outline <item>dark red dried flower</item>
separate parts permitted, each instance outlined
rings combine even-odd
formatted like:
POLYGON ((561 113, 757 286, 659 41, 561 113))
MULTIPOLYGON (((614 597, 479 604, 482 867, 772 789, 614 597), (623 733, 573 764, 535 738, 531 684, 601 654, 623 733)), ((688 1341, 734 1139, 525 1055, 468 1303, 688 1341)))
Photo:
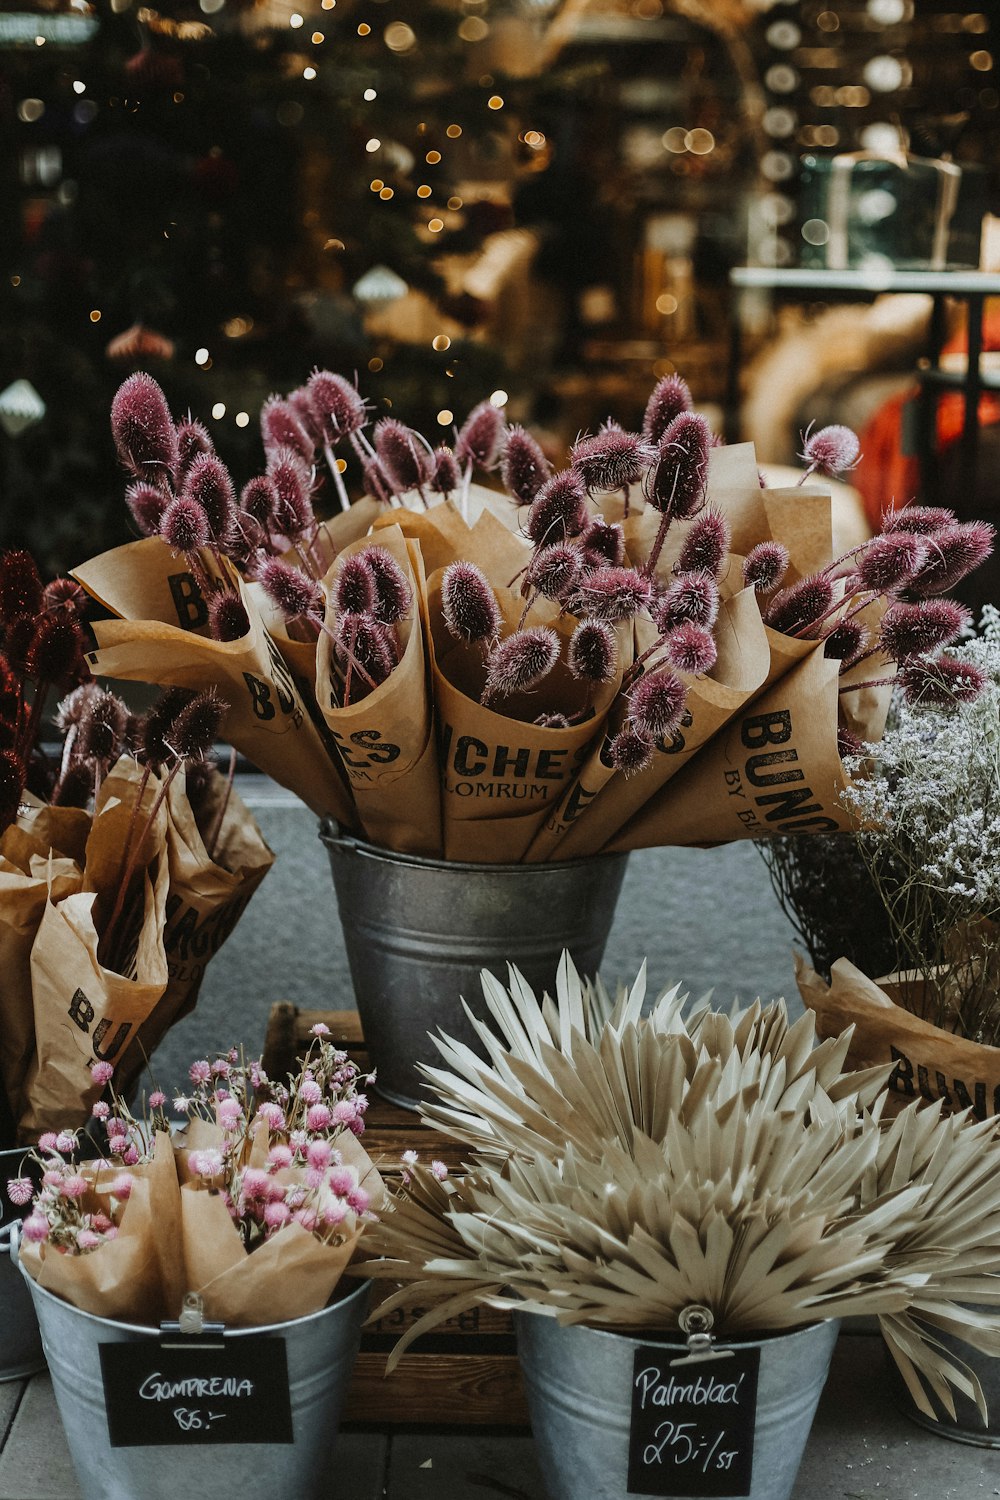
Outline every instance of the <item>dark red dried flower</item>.
POLYGON ((760 593, 767 593, 778 586, 786 573, 789 562, 788 549, 779 541, 764 541, 753 547, 746 556, 743 567, 743 579, 745 587, 751 587, 760 593))
POLYGON ((650 504, 664 515, 678 520, 694 516, 705 504, 711 430, 705 418, 694 412, 683 412, 672 421, 661 438, 645 481, 645 494, 650 504))
POLYGON ((366 493, 383 505, 388 505, 393 495, 393 486, 385 470, 377 458, 372 457, 363 464, 363 482, 366 493))
POLYGON ((431 457, 419 435, 397 419, 386 417, 375 425, 373 437, 376 455, 394 491, 398 494, 423 487, 428 481, 431 470, 431 457))
POLYGON ((313 409, 317 425, 324 436, 334 444, 342 438, 364 427, 367 417, 365 402, 354 385, 342 377, 331 372, 316 369, 308 379, 305 389, 313 409))
POLYGON ((552 469, 540 446, 533 436, 522 427, 516 425, 507 429, 500 469, 501 478, 505 489, 519 505, 528 505, 533 502, 543 484, 551 477, 552 469))
POLYGON ((0 554, 0 621, 6 625, 19 616, 37 614, 42 607, 42 586, 37 567, 30 553, 24 550, 11 550, 0 554))
POLYGON ((863 756, 865 747, 863 741, 852 731, 843 725, 838 726, 837 743, 838 754, 843 760, 850 757, 857 758, 863 756))
POLYGON ((653 612, 654 622, 661 635, 668 633, 683 623, 688 622, 710 629, 717 617, 720 603, 718 585, 712 575, 702 572, 679 573, 671 582, 663 596, 656 602, 653 612))
POLYGON ((364 696, 372 686, 364 680, 364 673, 377 685, 388 678, 398 658, 394 634, 389 626, 375 620, 371 614, 344 614, 339 618, 336 635, 336 651, 345 671, 351 669, 351 659, 362 669, 361 673, 352 672, 351 701, 364 696))
POLYGON ((910 583, 910 591, 921 598, 940 594, 953 587, 989 557, 993 550, 996 529, 988 522, 971 521, 945 527, 925 539, 927 551, 919 573, 910 583))
POLYGON ((588 493, 624 489, 640 479, 650 459, 650 452, 640 435, 623 429, 616 423, 609 420, 594 434, 580 439, 570 450, 571 465, 580 476, 588 493))
POLYGON ((644 608, 650 599, 650 584, 648 579, 632 569, 608 567, 596 570, 585 578, 578 591, 579 611, 599 619, 618 621, 632 618, 644 608))
POLYGON ((179 495, 166 508, 161 519, 160 534, 164 541, 176 552, 193 552, 207 545, 210 539, 210 531, 207 517, 202 507, 196 501, 179 495))
POLYGON ((833 601, 834 591, 833 585, 825 575, 817 574, 798 581, 776 594, 763 612, 764 622, 774 630, 791 635, 798 634, 816 622, 829 608, 833 601))
POLYGON ((373 545, 366 549, 364 555, 374 583, 375 597, 373 612, 375 619, 381 623, 392 624, 404 619, 409 612, 411 601, 411 591, 409 583, 402 569, 390 552, 384 547, 373 545))
POLYGON ((946 709, 974 702, 981 694, 986 684, 985 675, 970 662, 957 660, 942 654, 935 658, 918 658, 909 660, 902 666, 899 676, 907 703, 946 709))
POLYGON ((285 619, 289 621, 305 617, 317 621, 322 620, 324 609, 323 593, 319 584, 279 558, 267 558, 258 567, 257 578, 268 597, 285 619))
POLYGON ((94 790, 94 774, 92 768, 83 761, 70 765, 58 781, 51 794, 51 800, 54 806, 84 809, 87 807, 94 790))
POLYGON ((219 732, 223 717, 229 706, 213 688, 196 695, 178 715, 174 721, 171 736, 172 745, 178 756, 183 760, 200 758, 211 749, 219 732))
POLYGON ((447 496, 456 491, 461 483, 461 472, 454 453, 447 446, 440 446, 434 449, 432 457, 433 464, 428 486, 435 492, 447 496))
POLYGON ((108 761, 119 753, 126 727, 128 711, 123 701, 111 692, 99 688, 88 696, 85 709, 80 721, 76 749, 80 757, 108 761))
POLYGON ((274 521, 274 514, 278 501, 277 491, 273 481, 267 474, 250 479, 244 486, 240 494, 239 505, 267 534, 274 521))
POLYGON ((178 437, 163 391, 152 377, 140 371, 128 377, 116 393, 111 408, 112 434, 120 461, 139 478, 165 473, 171 477, 175 475, 179 460, 178 437))
POLYGON ((862 587, 876 592, 891 593, 907 585, 920 570, 927 554, 927 545, 924 539, 911 533, 901 532, 872 538, 857 556, 855 562, 856 571, 862 587))
POLYGON ((608 757, 613 767, 627 778, 644 770, 651 764, 654 752, 653 744, 627 725, 617 733, 608 746, 608 757))
POLYGON ((681 572, 702 571, 717 577, 728 552, 731 538, 729 523, 723 514, 714 508, 708 508, 697 518, 688 531, 678 557, 677 570, 681 572))
POLYGON ((679 415, 692 409, 693 403, 690 388, 679 375, 673 374, 661 378, 647 402, 643 422, 642 435, 650 445, 657 445, 672 421, 679 415))
POLYGON ((20 758, 12 749, 1 749, 0 754, 0 833, 16 820, 26 781, 26 770, 20 758))
POLYGON ((4 650, 9 667, 16 673, 23 673, 26 669, 27 655, 35 636, 37 615, 19 615, 8 623, 4 641, 4 650))
POLYGON ((687 698, 687 685, 670 669, 660 669, 642 676, 632 689, 629 699, 629 717, 633 730, 643 739, 654 744, 671 737, 680 725, 687 698))
POLYGON ((879 632, 880 646, 890 658, 898 662, 909 656, 928 653, 951 643, 970 624, 971 616, 968 610, 953 600, 945 599, 929 599, 914 603, 894 602, 882 618, 879 632))
POLYGON ((292 449, 306 464, 312 464, 315 452, 315 444, 311 435, 307 430, 294 406, 287 400, 274 394, 264 402, 260 415, 262 441, 266 452, 282 448, 292 449))
POLYGON ((458 433, 455 450, 455 457, 460 467, 470 464, 487 471, 494 469, 498 464, 503 443, 505 424, 502 410, 487 400, 476 405, 469 414, 458 433))
POLYGON ((209 627, 212 638, 218 641, 227 642, 241 639, 249 633, 250 623, 246 608, 241 598, 235 593, 221 592, 214 595, 209 604, 209 627))
POLYGON ((581 534, 589 521, 583 480, 574 470, 566 470, 553 475, 540 489, 530 507, 524 526, 525 533, 536 546, 548 544, 581 534))
POLYGON ((276 530, 288 538, 297 538, 312 527, 315 520, 310 494, 312 475, 297 454, 290 448, 274 449, 268 456, 267 472, 275 491, 273 522, 276 530))
POLYGON ((717 659, 717 648, 712 634, 702 627, 691 622, 684 622, 671 631, 665 643, 665 657, 678 670, 694 675, 704 674, 712 669, 717 659))
POLYGON ((841 424, 831 424, 812 433, 803 434, 803 450, 800 456, 811 472, 817 471, 825 475, 834 476, 844 473, 855 466, 859 460, 860 452, 857 434, 852 429, 841 424))
POLYGON ((456 561, 447 567, 442 577, 441 592, 442 613, 447 629, 455 638, 472 642, 484 642, 495 638, 501 629, 502 619, 493 591, 486 577, 476 565, 466 561, 456 561))
POLYGON ((139 480, 128 486, 125 493, 125 501, 140 533, 145 536, 153 536, 160 533, 162 518, 165 509, 172 497, 168 490, 150 482, 139 480))
POLYGON ((849 665, 866 646, 869 638, 867 630, 856 619, 846 619, 837 623, 825 638, 824 653, 827 658, 837 659, 849 665))
POLYGON ((43 614, 37 621, 33 637, 26 653, 25 670, 28 676, 40 682, 59 682, 71 677, 79 670, 82 660, 84 645, 83 633, 75 616, 64 612, 43 614))
POLYGON ((201 453, 194 458, 189 466, 182 491, 183 498, 199 505, 205 514, 211 539, 224 548, 231 535, 236 506, 235 490, 227 468, 214 453, 201 453))
POLYGON ((534 555, 526 571, 525 580, 526 588, 534 588, 546 597, 556 599, 563 597, 577 582, 581 569, 581 555, 578 548, 567 542, 561 542, 539 549, 534 555))
POLYGON ((179 455, 177 473, 178 479, 182 479, 193 460, 200 454, 214 453, 214 445, 211 437, 204 425, 189 415, 178 423, 176 429, 179 455))
POLYGON ((499 643, 491 654, 487 664, 487 680, 480 700, 486 705, 493 697, 506 698, 534 687, 545 677, 559 658, 559 638, 553 630, 545 626, 536 626, 515 632, 499 643))
POLYGON ((888 534, 904 531, 920 535, 932 535, 955 523, 957 519, 953 511, 942 507, 908 505, 900 509, 887 512, 882 517, 882 534, 888 534))
POLYGON ((345 614, 364 615, 373 612, 376 599, 375 579, 364 550, 344 558, 337 574, 331 585, 331 601, 337 615, 345 614))
POLYGON ((318 421, 316 412, 311 401, 307 388, 304 386, 290 392, 287 398, 289 404, 292 408, 315 446, 322 442, 323 434, 318 421))
POLYGON ((612 681, 617 669, 617 640, 614 628, 609 622, 601 620, 584 620, 577 625, 570 639, 567 658, 570 671, 579 679, 594 683, 612 681))
POLYGON ((580 534, 580 543, 587 563, 591 568, 605 565, 620 566, 624 558, 624 537, 623 528, 618 523, 609 523, 600 516, 591 520, 580 534))
POLYGON ((172 737, 174 722, 180 713, 193 701, 194 695, 190 690, 178 687, 170 687, 164 691, 145 716, 140 725, 141 737, 141 758, 155 767, 174 757, 172 737))

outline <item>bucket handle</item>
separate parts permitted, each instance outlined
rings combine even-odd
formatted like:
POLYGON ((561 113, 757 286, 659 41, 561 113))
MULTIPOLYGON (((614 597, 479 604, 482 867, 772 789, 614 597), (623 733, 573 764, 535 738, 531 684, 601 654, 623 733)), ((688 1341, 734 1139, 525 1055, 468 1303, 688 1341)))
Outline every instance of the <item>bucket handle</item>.
POLYGON ((15 1267, 19 1261, 20 1220, 15 1220, 0 1229, 0 1253, 7 1253, 15 1267))

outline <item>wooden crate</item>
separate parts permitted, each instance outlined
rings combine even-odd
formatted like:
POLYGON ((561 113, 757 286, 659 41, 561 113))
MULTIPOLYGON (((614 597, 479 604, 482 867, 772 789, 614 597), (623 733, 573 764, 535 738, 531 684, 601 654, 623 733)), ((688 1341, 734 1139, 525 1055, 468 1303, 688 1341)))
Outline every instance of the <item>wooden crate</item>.
MULTIPOLYGON (((386 1357, 402 1332, 420 1317, 423 1310, 414 1301, 365 1328, 346 1410, 346 1421, 390 1426, 424 1425, 527 1426, 528 1419, 510 1316, 485 1308, 473 1309, 416 1340, 390 1376, 385 1374, 386 1357)), ((388 1180, 399 1173, 403 1150, 417 1149, 423 1162, 440 1159, 453 1171, 460 1167, 466 1150, 456 1140, 420 1124, 419 1117, 372 1092, 363 1143, 388 1180)), ((271 1008, 264 1050, 264 1067, 271 1077, 281 1078, 296 1069, 296 1060, 309 1047, 311 1026, 322 1021, 329 1029, 332 1042, 346 1049, 363 1070, 369 1065, 357 1012, 307 1010, 282 1001, 271 1008)), ((389 1284, 375 1282, 375 1296, 388 1296, 389 1284)))

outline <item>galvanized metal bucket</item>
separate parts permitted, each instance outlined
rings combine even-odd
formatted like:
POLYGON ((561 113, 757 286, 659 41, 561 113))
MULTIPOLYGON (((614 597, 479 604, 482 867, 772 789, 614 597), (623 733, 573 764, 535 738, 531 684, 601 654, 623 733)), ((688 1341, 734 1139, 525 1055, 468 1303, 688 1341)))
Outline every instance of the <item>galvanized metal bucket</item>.
POLYGON ((44 1369, 45 1361, 38 1324, 30 1293, 12 1258, 11 1239, 22 1213, 7 1201, 3 1186, 9 1178, 19 1176, 24 1155, 22 1150, 0 1151, 0 1382, 23 1378, 44 1369))
MULTIPOLYGON (((683 1356, 686 1345, 652 1337, 634 1337, 578 1326, 562 1327, 551 1317, 519 1312, 515 1314, 518 1347, 535 1442, 549 1500, 627 1500, 634 1353, 641 1346, 658 1344, 683 1356)), ((732 1344, 719 1340, 717 1349, 760 1348, 760 1358, 750 1500, 789 1500, 840 1329, 835 1319, 784 1334, 732 1344)))
MULTIPOLYGON (((956 1360, 970 1367, 981 1383, 989 1414, 989 1421, 985 1423, 974 1400, 954 1390, 955 1418, 951 1417, 925 1382, 920 1381, 938 1418, 935 1422, 918 1409, 889 1352, 885 1351, 891 1397, 898 1410, 913 1422, 946 1439, 983 1447, 1000 1448, 1000 1359, 975 1350, 942 1330, 934 1329, 934 1336, 956 1360)), ((995 1314, 996 1308, 982 1306, 978 1310, 995 1314)))
POLYGON ((518 967, 537 993, 552 991, 561 953, 567 948, 581 974, 594 975, 599 971, 629 855, 619 854, 548 864, 470 864, 394 853, 339 832, 335 825, 325 820, 319 831, 329 856, 357 1006, 380 1093, 405 1108, 416 1109, 424 1096, 417 1062, 438 1065, 441 1057, 428 1034, 439 1029, 479 1050, 460 1003, 462 996, 478 1016, 485 1015, 480 976, 484 967, 506 982, 508 961, 518 967))
POLYGON ((331 1495, 333 1447, 369 1299, 368 1282, 322 1311, 294 1321, 226 1333, 226 1339, 254 1335, 278 1335, 285 1341, 294 1439, 292 1444, 110 1446, 99 1345, 156 1338, 159 1330, 107 1320, 82 1311, 37 1285, 21 1268, 36 1308, 59 1411, 84 1500, 177 1500, 178 1496, 205 1494, 216 1500, 243 1500, 249 1494, 312 1500, 331 1495))

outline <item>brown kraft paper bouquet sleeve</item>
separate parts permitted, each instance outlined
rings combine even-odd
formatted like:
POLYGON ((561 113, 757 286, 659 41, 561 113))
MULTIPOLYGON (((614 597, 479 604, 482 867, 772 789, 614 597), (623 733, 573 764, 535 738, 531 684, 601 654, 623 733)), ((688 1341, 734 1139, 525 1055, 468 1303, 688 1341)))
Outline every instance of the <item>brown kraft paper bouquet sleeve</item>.
MULTIPOLYGON (((402 852, 434 857, 441 854, 441 794, 422 616, 424 584, 419 546, 408 544, 399 526, 380 527, 374 535, 345 548, 326 581, 331 586, 344 560, 374 543, 390 553, 407 578, 411 592, 410 612, 398 625, 401 656, 388 678, 367 695, 343 707, 333 701, 330 636, 324 631, 317 647, 316 697, 329 730, 337 743, 363 831, 372 842, 402 852)), ((332 630, 336 624, 333 610, 328 607, 326 624, 332 630)))
POLYGON ((1000 1048, 970 1041, 929 1023, 894 1002, 882 985, 892 988, 890 979, 872 980, 844 957, 833 964, 829 986, 795 953, 796 978, 803 1003, 816 1014, 820 1036, 833 1036, 851 1026, 855 1027, 848 1059, 853 1067, 895 1064, 887 1086, 906 1101, 920 1096, 929 1100, 942 1099, 954 1111, 971 1108, 978 1119, 1000 1115, 1000 1048))
MULTIPOLYGON (((575 715, 584 703, 583 691, 561 661, 535 692, 506 699, 507 713, 500 713, 477 702, 485 676, 480 651, 455 641, 444 626, 440 603, 440 574, 428 579, 436 705, 438 713, 442 772, 445 858, 450 860, 484 863, 514 863, 521 860, 551 807, 556 803, 596 734, 602 732, 604 719, 620 684, 623 664, 620 660, 615 680, 601 686, 585 720, 564 728, 548 728, 531 722, 542 711, 575 715)), ((577 621, 544 602, 532 611, 531 623, 549 624, 566 643, 577 621)), ((524 601, 511 590, 494 590, 508 630, 520 619, 524 601)))
POLYGON ((188 798, 183 770, 170 782, 166 803, 166 853, 169 881, 165 910, 164 947, 168 973, 166 990, 129 1045, 117 1069, 119 1093, 138 1077, 169 1028, 194 1009, 207 964, 231 933, 275 859, 241 798, 221 776, 212 779, 202 814, 206 835, 213 839, 210 854, 188 798))
MULTIPOLYGON (((597 853, 658 790, 674 777, 759 689, 768 670, 769 650, 754 591, 744 590, 723 602, 714 632, 718 653, 717 664, 707 676, 686 678, 689 690, 683 722, 670 744, 658 746, 652 765, 629 778, 615 772, 606 763, 606 734, 532 844, 528 860, 574 858, 597 853)), ((651 622, 637 621, 637 652, 641 653, 657 634, 651 622)))
POLYGON ((238 641, 218 642, 200 633, 207 620, 207 608, 195 580, 180 559, 158 538, 148 538, 107 553, 74 570, 74 576, 98 600, 123 618, 95 623, 94 630, 99 650, 88 654, 88 663, 95 675, 179 686, 200 692, 216 685, 229 705, 222 728, 226 738, 264 772, 289 789, 319 815, 329 814, 349 828, 355 822, 350 797, 332 751, 324 742, 289 669, 262 622, 244 585, 230 569, 230 581, 240 592, 250 620, 250 632, 238 641))

